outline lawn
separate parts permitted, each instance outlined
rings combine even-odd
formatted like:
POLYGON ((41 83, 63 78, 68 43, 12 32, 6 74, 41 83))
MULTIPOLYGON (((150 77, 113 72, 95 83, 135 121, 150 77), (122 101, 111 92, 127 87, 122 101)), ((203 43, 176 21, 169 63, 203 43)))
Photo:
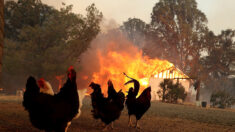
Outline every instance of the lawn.
MULTIPOLYGON (((235 111, 231 109, 227 109, 225 110, 221 109, 203 108, 197 107, 190 105, 183 105, 162 103, 156 101, 152 102, 150 109, 147 112, 143 117, 140 122, 141 129, 137 130, 133 128, 129 128, 127 125, 128 121, 128 117, 126 109, 122 112, 121 116, 114 124, 115 129, 111 131, 117 132, 124 131, 122 132, 128 131, 132 132, 136 131, 153 132, 169 132, 176 131, 194 132, 209 131, 214 132, 233 131, 235 132, 235 111)), ((22 99, 18 97, 10 96, 6 96, 4 97, 0 96, 0 132, 36 132, 40 131, 32 126, 29 120, 28 114, 22 106, 22 99)), ((69 128, 68 132, 79 132, 77 131, 86 132, 97 132, 103 130, 100 122, 93 119, 90 112, 91 108, 90 98, 86 96, 84 103, 81 116, 77 119, 73 121, 71 126, 69 128)))

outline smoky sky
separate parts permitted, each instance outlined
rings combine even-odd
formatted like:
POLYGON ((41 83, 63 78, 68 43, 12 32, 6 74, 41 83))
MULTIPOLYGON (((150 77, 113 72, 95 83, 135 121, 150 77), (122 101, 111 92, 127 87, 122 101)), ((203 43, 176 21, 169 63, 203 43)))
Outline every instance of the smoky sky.
MULTIPOLYGON (((42 2, 52 5, 57 8, 61 7, 61 3, 63 2, 67 4, 72 4, 74 8, 72 9, 76 13, 83 14, 83 16, 86 12, 85 10, 87 6, 91 4, 91 3, 95 3, 96 7, 103 13, 105 19, 114 19, 117 23, 121 25, 123 22, 128 20, 128 18, 139 18, 147 23, 149 23, 151 19, 151 14, 153 6, 159 1, 157 0, 146 0, 148 1, 140 0, 105 0, 42 0, 42 2)), ((208 19, 208 24, 209 28, 217 34, 218 34, 223 30, 229 28, 235 29, 235 7, 234 9, 235 1, 233 0, 195 0, 198 4, 198 9, 199 9, 203 12, 204 12, 208 19)))

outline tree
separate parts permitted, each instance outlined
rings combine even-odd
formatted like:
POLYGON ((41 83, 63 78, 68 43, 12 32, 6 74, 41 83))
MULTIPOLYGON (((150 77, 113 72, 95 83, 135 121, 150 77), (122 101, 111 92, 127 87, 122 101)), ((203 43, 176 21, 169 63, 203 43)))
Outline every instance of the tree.
POLYGON ((234 30, 229 29, 222 31, 221 34, 217 35, 212 34, 208 35, 206 40, 208 45, 207 51, 207 55, 201 58, 201 62, 203 65, 204 71, 204 75, 206 72, 207 76, 204 80, 204 87, 208 90, 214 91, 217 90, 224 90, 222 89, 230 90, 232 90, 228 92, 232 92, 234 91, 233 87, 235 86, 230 83, 234 80, 232 78, 228 78, 232 75, 232 71, 234 70, 232 66, 234 62, 234 58, 233 57, 235 53, 233 48, 235 44, 234 39, 234 30))
POLYGON ((162 102, 165 102, 166 95, 167 89, 168 91, 168 86, 171 85, 173 85, 173 81, 169 79, 164 79, 163 82, 160 83, 160 88, 162 89, 158 91, 158 94, 161 99, 162 97, 162 102))
POLYGON ((15 40, 18 40, 18 36, 21 30, 24 26, 30 26, 32 27, 36 25, 42 25, 45 20, 53 13, 56 11, 55 9, 45 4, 41 3, 41 1, 39 0, 18 0, 18 2, 12 1, 7 1, 5 4, 4 10, 5 18, 5 37, 8 38, 15 40))
POLYGON ((224 91, 218 90, 220 91, 217 91, 213 93, 212 94, 210 100, 211 103, 213 107, 224 108, 231 107, 234 103, 235 105, 235 98, 225 91, 224 91))
POLYGON ((178 101, 178 99, 182 99, 184 101, 187 95, 186 91, 185 93, 185 88, 179 83, 178 82, 172 85, 169 85, 169 89, 170 89, 168 93, 166 95, 166 99, 169 101, 167 102, 173 103, 177 103, 178 101))
POLYGON ((80 21, 81 25, 77 25, 76 30, 72 31, 72 33, 74 33, 72 36, 73 41, 72 39, 70 42, 70 49, 72 53, 71 55, 78 56, 82 53, 87 50, 87 49, 90 45, 91 41, 93 40, 100 31, 100 23, 103 17, 102 13, 95 7, 95 4, 92 4, 86 8, 87 14, 83 21, 85 22, 81 22, 80 21))
POLYGON ((0 0, 0 82, 1 80, 2 66, 2 61, 3 49, 4 35, 4 10, 3 12, 4 6, 4 0, 0 0))
MULTIPOLYGON (((54 79, 56 75, 60 75, 64 73, 69 66, 77 64, 77 61, 79 57, 89 46, 93 38, 99 33, 100 29, 99 24, 102 19, 102 15, 93 4, 87 8, 87 16, 84 16, 71 12, 72 8, 72 5, 66 6, 65 3, 62 9, 58 10, 43 4, 37 0, 22 0, 17 3, 15 2, 6 3, 6 8, 8 8, 4 10, 10 9, 10 15, 6 12, 8 16, 6 27, 10 27, 12 28, 7 28, 8 32, 5 41, 6 43, 4 61, 4 71, 5 79, 11 80, 15 80, 16 78, 20 78, 20 86, 24 85, 25 78, 29 75, 32 75, 38 77, 43 77, 47 79, 54 79), (25 17, 23 12, 18 13, 14 12, 17 10, 30 11, 37 13, 30 16, 24 19, 26 21, 18 21, 18 23, 11 22, 16 18, 21 16, 25 17), (49 10, 49 12, 44 12, 39 9, 45 9, 49 10), (38 13, 35 9, 39 10, 39 16, 35 15, 38 13), (22 6, 22 3, 26 4, 28 6, 22 6), (13 4, 15 8, 11 8, 13 4), (17 33, 13 33, 16 29, 17 33)), ((16 86, 10 86, 12 90, 16 86)), ((4 85, 9 85, 9 81, 5 81, 8 82, 4 85)))
POLYGON ((233 62, 233 55, 234 53, 232 51, 235 44, 235 43, 233 40, 235 36, 235 30, 227 29, 229 30, 222 31, 219 35, 214 37, 214 42, 207 46, 211 46, 208 49, 208 56, 205 57, 203 61, 204 61, 206 68, 211 78, 218 80, 218 79, 223 78, 227 78, 230 73, 230 66, 233 62))
POLYGON ((198 83, 196 88, 197 92, 197 100, 199 100, 200 90, 200 86, 209 89, 213 89, 212 84, 216 84, 225 80, 234 75, 235 54, 234 31, 230 29, 223 31, 218 36, 208 29, 207 24, 207 19, 204 13, 197 8, 197 4, 195 0, 160 0, 153 8, 151 16, 151 24, 146 24, 142 21, 138 19, 130 19, 121 26, 127 33, 128 38, 134 42, 140 38, 144 38, 145 42, 145 46, 143 47, 144 53, 153 58, 157 57, 161 59, 166 59, 173 63, 186 74, 191 78, 193 78, 198 83), (144 37, 139 37, 138 33, 140 33, 144 37))
MULTIPOLYGON (((145 48, 145 53, 155 57, 156 56, 162 59, 166 59, 173 63, 186 74, 192 78, 194 78, 197 80, 202 80, 206 78, 205 70, 200 60, 204 53, 207 46, 206 36, 208 35, 209 31, 207 27, 207 19, 204 13, 197 8, 197 4, 195 0, 160 0, 153 8, 151 16, 151 20, 150 29, 147 36, 149 36, 148 41, 145 48)), ((196 91, 200 92, 200 88, 196 91)))
POLYGON ((126 22, 125 21, 121 27, 120 27, 121 29, 126 35, 129 39, 129 40, 133 42, 133 44, 134 44, 141 48, 143 47, 146 40, 145 39, 146 31, 148 30, 148 26, 145 22, 140 19, 136 18, 129 18, 126 22))
POLYGON ((158 92, 159 97, 162 98, 162 102, 166 102, 164 101, 171 103, 177 103, 178 99, 182 99, 183 100, 185 99, 187 94, 186 95, 185 89, 181 84, 177 82, 174 84, 172 80, 168 79, 164 79, 164 81, 160 83, 160 88, 161 88, 158 92))
MULTIPOLYGON (((162 52, 160 58, 166 59, 172 62, 184 72, 189 73, 193 69, 191 63, 195 63, 198 62, 201 54, 201 49, 203 46, 203 40, 205 33, 207 30, 207 19, 205 15, 201 11, 197 9, 197 4, 195 0, 160 0, 153 8, 151 16, 151 30, 149 33, 150 39, 153 43, 156 39, 155 44, 157 48, 161 48, 161 51, 158 50, 158 52, 162 52)), ((151 47, 150 50, 155 48, 151 47)))

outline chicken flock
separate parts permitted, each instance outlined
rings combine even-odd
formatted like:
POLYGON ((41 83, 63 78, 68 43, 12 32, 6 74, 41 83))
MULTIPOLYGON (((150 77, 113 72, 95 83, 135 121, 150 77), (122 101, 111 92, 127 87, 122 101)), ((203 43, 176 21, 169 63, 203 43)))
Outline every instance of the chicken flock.
MULTIPOLYGON (((41 130, 48 131, 62 132, 66 132, 72 120, 78 118, 81 113, 82 101, 84 98, 86 93, 86 89, 77 90, 76 76, 76 72, 73 67, 70 67, 67 72, 67 80, 66 82, 57 94, 54 94, 53 90, 49 82, 46 81, 42 78, 37 81, 34 77, 30 76, 27 81, 26 85, 26 89, 24 93, 23 100, 23 105, 25 109, 29 114, 30 120, 33 126, 41 130)), ((128 111, 129 119, 128 126, 131 127, 140 128, 138 122, 144 114, 151 106, 151 87, 146 88, 138 97, 140 85, 138 81, 128 76, 125 73, 123 74, 127 77, 131 79, 123 85, 126 85, 130 83, 134 83, 134 88, 130 87, 126 98, 122 90, 116 91, 113 84, 111 80, 108 81, 108 97, 104 97, 101 86, 93 82, 91 82, 89 86, 94 90, 90 95, 92 108, 91 112, 94 119, 102 121, 105 125, 104 130, 113 129, 113 122, 119 118, 123 110, 125 104, 128 111), (131 118, 132 114, 136 119, 135 125, 132 124, 131 118)))

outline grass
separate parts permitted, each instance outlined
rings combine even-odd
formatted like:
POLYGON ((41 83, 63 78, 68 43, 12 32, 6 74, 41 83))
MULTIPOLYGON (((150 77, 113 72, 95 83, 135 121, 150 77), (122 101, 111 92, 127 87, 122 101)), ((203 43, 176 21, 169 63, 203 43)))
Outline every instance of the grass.
MULTIPOLYGON (((193 106, 162 103, 155 101, 151 103, 153 104, 148 111, 143 117, 140 121, 141 130, 137 131, 151 132, 169 132, 176 131, 183 132, 181 131, 189 132, 187 131, 194 132, 204 131, 209 132, 223 132, 228 131, 235 132, 235 110, 228 110, 205 108, 201 108, 193 106)), ((0 96, 0 132, 12 132, 38 132, 40 131, 32 126, 29 120, 28 114, 22 106, 22 98, 10 96, 8 98, 7 96, 3 97, 0 96)), ((76 132, 80 131, 85 132, 97 132, 102 130, 101 123, 93 119, 90 112, 91 106, 90 100, 88 97, 84 100, 84 104, 82 110, 82 115, 78 119, 74 120, 69 128, 69 132, 76 132)), ((128 119, 126 108, 122 113, 121 117, 114 123, 114 132, 127 131, 133 132, 137 129, 127 127, 128 119)))
POLYGON ((0 102, 19 102, 17 103, 22 102, 23 98, 23 97, 11 95, 12 96, 8 95, 0 95, 0 102))

